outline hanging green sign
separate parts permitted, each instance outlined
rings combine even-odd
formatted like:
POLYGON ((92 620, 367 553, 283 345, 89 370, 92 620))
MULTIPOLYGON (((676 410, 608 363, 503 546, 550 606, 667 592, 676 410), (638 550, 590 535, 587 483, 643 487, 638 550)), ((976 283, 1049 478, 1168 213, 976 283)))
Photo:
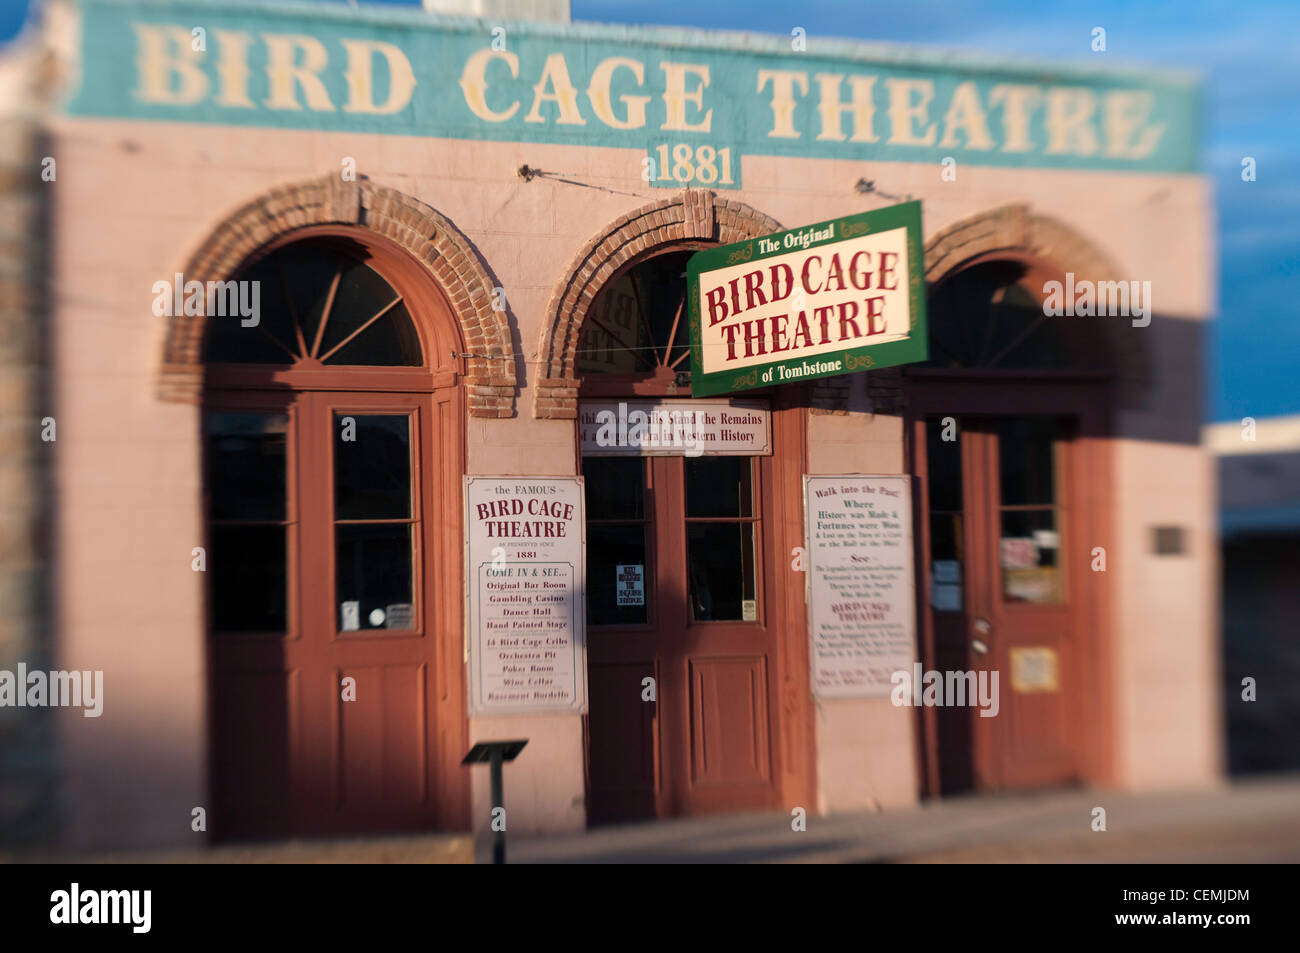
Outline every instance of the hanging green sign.
POLYGON ((693 396, 704 396, 772 386, 927 360, 928 356, 920 202, 908 203, 760 237, 696 253, 688 263, 688 292, 693 396))

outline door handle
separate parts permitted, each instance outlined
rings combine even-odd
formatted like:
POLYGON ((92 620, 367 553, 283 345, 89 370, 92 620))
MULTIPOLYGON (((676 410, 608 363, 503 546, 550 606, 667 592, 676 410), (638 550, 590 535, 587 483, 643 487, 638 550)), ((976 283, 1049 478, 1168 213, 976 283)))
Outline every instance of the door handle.
POLYGON ((978 616, 972 623, 972 627, 977 636, 971 640, 971 646, 974 652, 980 655, 985 655, 988 651, 988 644, 980 637, 989 635, 991 629, 991 625, 987 619, 978 616))

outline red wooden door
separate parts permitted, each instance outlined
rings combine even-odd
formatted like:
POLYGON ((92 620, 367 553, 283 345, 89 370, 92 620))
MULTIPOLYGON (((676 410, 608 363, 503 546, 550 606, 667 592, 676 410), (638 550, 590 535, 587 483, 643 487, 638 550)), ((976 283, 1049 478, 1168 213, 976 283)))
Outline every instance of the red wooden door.
POLYGON ((997 674, 996 701, 982 706, 948 707, 931 708, 922 715, 931 724, 933 785, 944 793, 972 789, 1011 789, 1064 783, 1080 778, 1086 740, 1081 691, 1095 680, 1089 670, 1098 634, 1089 623, 1097 585, 1088 565, 1092 542, 1099 539, 1095 496, 1083 488, 1090 469, 1082 437, 1096 427, 1092 412, 1067 395, 1039 399, 1034 414, 1007 412, 1034 406, 1005 392, 992 402, 984 389, 933 389, 917 401, 911 442, 923 505, 917 509, 922 538, 926 667, 940 672, 967 671, 997 674), (965 406, 978 412, 959 416, 933 412, 937 406, 965 406))
POLYGON ((768 807, 780 803, 779 746, 774 743, 777 690, 778 608, 768 602, 773 589, 773 522, 764 490, 772 481, 772 457, 584 458, 588 522, 589 816, 594 821, 768 807), (615 587, 617 566, 644 565, 644 604, 619 606, 615 587))
POLYGON ((211 649, 214 690, 215 833, 223 837, 359 832, 462 826, 458 760, 464 740, 460 703, 459 640, 444 637, 460 630, 458 572, 459 535, 458 476, 440 472, 437 463, 460 460, 455 391, 426 394, 303 392, 287 395, 234 393, 212 398, 207 409, 210 535, 214 598, 211 649), (267 574, 282 577, 268 587, 267 574))

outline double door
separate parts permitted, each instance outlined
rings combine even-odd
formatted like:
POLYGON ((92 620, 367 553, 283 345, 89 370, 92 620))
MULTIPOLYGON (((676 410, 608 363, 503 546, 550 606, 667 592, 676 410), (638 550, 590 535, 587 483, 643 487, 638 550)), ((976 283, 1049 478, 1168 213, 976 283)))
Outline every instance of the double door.
POLYGON ((592 822, 777 806, 780 801, 780 746, 774 741, 778 694, 778 599, 774 598, 777 559, 771 506, 764 489, 772 485, 772 457, 728 456, 588 457, 583 462, 587 500, 587 579, 590 712, 587 720, 589 815, 592 822))
POLYGON ((226 838, 464 827, 464 772, 456 764, 465 742, 459 638, 439 638, 439 633, 460 633, 458 473, 439 471, 459 466, 458 418, 454 390, 428 395, 319 392, 213 394, 205 410, 213 757, 214 833, 226 838))

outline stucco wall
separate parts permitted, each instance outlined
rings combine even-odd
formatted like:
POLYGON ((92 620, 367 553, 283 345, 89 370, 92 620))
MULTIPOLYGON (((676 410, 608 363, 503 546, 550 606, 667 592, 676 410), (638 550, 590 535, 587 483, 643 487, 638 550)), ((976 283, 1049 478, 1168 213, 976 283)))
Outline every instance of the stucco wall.
MULTIPOLYGON (((192 807, 204 803, 206 784, 204 636, 200 578, 190 569, 191 548, 200 543, 198 418, 193 406, 159 403, 154 392, 165 324, 150 313, 152 282, 171 275, 218 221, 238 205, 278 184, 339 171, 345 156, 356 159, 358 173, 432 205, 467 235, 507 295, 523 372, 515 418, 468 420, 469 471, 480 474, 571 474, 576 466, 572 421, 533 419, 531 411, 541 313, 571 257, 597 229, 636 207, 672 194, 642 184, 638 151, 66 119, 54 128, 60 174, 55 211, 57 284, 51 307, 56 335, 63 668, 104 668, 107 706, 101 719, 63 719, 75 843, 186 843, 192 807), (524 163, 580 185, 544 176, 525 182, 515 172, 524 163)), ((1197 450, 1169 441, 1132 441, 1117 456, 1118 537, 1111 567, 1141 566, 1132 577, 1116 574, 1120 732, 1127 781, 1144 784, 1204 774, 1213 759, 1208 694, 1213 642, 1211 600, 1178 598, 1193 583, 1211 593, 1210 484, 1197 450), (1157 511, 1192 528, 1194 546, 1175 570, 1143 560, 1141 528, 1157 511), (1147 697, 1153 676, 1167 687, 1147 697)), ((1206 194, 1199 180, 1187 177, 961 168, 956 182, 944 182, 932 166, 745 157, 741 191, 726 193, 791 227, 920 197, 927 236, 960 219, 1015 201, 1062 220, 1096 243, 1133 278, 1152 280, 1182 319, 1200 320, 1210 311, 1210 285, 1194 276, 1211 266, 1206 194), (875 194, 858 194, 855 181, 874 179, 875 194)), ((900 805, 916 798, 912 713, 882 700, 824 704, 817 716, 819 805, 824 811, 900 805)), ((512 831, 582 825, 582 737, 578 717, 475 719, 471 737, 528 736, 532 741, 506 777, 512 831)), ((808 467, 813 472, 902 472, 904 450, 897 416, 812 416, 808 467)), ((475 778, 476 817, 486 825, 486 771, 475 778)))

